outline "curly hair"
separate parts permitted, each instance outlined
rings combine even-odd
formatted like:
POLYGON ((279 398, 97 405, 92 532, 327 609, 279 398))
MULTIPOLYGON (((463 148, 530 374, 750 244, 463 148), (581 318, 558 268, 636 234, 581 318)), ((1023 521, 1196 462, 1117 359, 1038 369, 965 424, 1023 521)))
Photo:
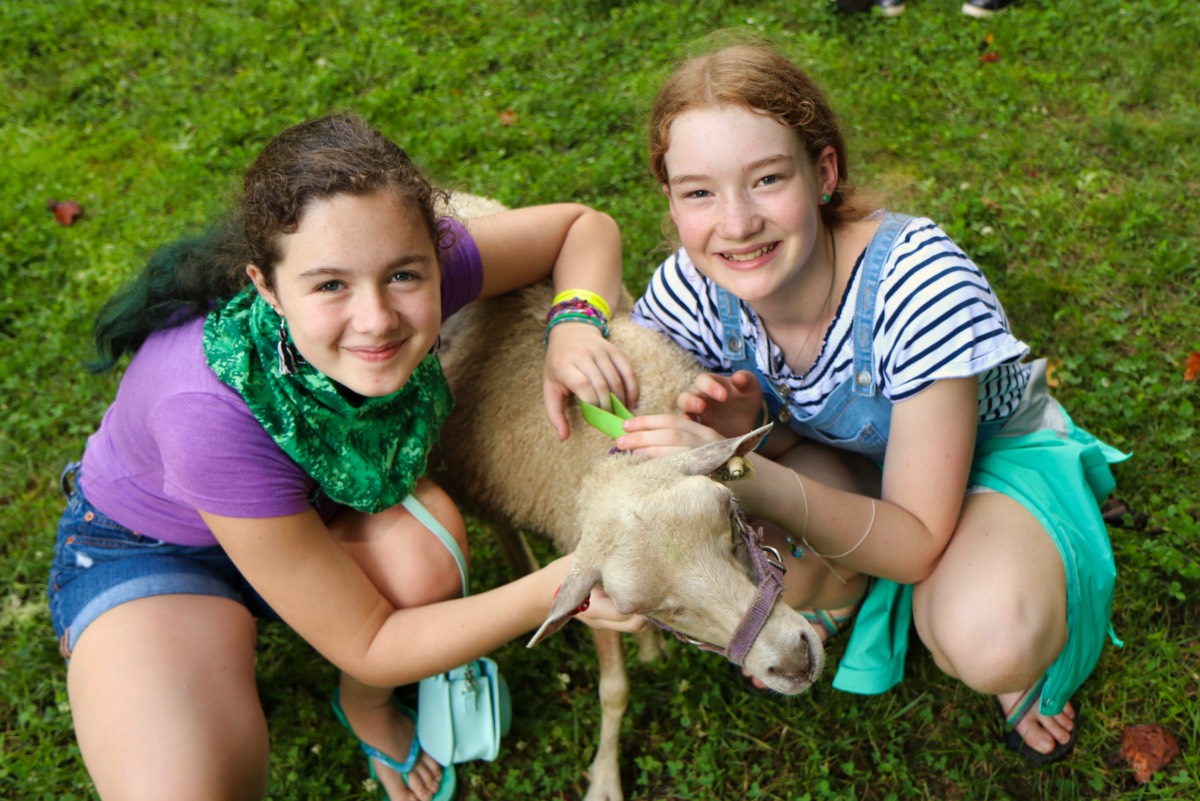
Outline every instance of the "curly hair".
POLYGON ((248 285, 247 264, 257 265, 270 285, 281 256, 281 236, 297 231, 310 204, 341 194, 364 195, 386 188, 418 209, 440 260, 442 251, 450 244, 446 230, 439 226, 437 209, 444 207, 446 194, 432 185, 404 150, 352 114, 333 114, 299 124, 280 133, 266 145, 244 175, 242 192, 232 212, 201 235, 179 239, 156 250, 140 273, 105 303, 95 320, 94 335, 99 358, 87 366, 96 372, 111 368, 123 354, 136 352, 149 334, 207 312, 216 301, 231 297, 248 285))
POLYGON ((438 245, 441 240, 436 206, 445 200, 445 193, 433 187, 405 151, 354 115, 336 114, 302 123, 283 131, 268 143, 245 173, 238 212, 243 225, 248 261, 259 268, 269 282, 280 257, 280 236, 297 231, 307 207, 315 201, 341 194, 366 195, 387 187, 402 200, 413 203, 419 211, 432 241, 438 245))

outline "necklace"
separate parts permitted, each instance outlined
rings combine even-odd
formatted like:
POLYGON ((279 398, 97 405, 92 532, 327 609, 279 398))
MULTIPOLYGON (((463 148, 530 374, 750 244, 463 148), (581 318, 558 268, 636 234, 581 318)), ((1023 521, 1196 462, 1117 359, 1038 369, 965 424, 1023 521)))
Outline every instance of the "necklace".
MULTIPOLYGON (((798 376, 802 374, 795 366, 804 355, 815 333, 823 328, 823 323, 827 308, 832 298, 834 287, 836 283, 837 261, 836 241, 832 226, 828 229, 831 246, 831 278, 827 295, 821 307, 817 318, 793 360, 791 367, 794 374, 798 376)), ((814 364, 816 359, 814 356, 814 364)))

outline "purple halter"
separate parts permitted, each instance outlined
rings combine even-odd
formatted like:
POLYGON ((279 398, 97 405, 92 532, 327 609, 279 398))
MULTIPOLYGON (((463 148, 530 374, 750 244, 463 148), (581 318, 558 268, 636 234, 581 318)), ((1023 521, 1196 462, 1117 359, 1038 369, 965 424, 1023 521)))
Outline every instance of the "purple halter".
POLYGON ((742 665, 747 654, 763 628, 782 589, 782 576, 787 571, 777 550, 763 543, 762 528, 755 529, 749 526, 741 512, 735 512, 733 519, 734 524, 738 527, 749 552, 752 564, 758 576, 757 592, 753 602, 732 634, 728 647, 724 648, 692 638, 653 617, 646 616, 655 624, 681 641, 698 647, 704 650, 720 653, 736 665, 742 665))

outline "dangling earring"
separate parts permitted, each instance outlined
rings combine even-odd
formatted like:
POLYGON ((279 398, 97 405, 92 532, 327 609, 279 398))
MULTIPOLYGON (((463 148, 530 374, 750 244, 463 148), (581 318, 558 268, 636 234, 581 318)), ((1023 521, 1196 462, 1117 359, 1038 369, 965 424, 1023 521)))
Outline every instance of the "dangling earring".
POLYGON ((282 315, 278 332, 277 352, 278 360, 278 370, 281 375, 294 375, 297 371, 297 365, 300 358, 293 344, 289 341, 286 320, 282 315))

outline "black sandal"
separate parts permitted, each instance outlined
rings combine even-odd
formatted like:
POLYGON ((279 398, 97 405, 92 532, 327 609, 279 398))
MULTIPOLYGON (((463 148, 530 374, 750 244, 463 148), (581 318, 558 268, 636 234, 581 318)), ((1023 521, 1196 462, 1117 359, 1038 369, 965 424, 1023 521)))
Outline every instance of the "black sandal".
POLYGON ((1002 741, 1005 746, 1022 757, 1032 766, 1041 767, 1063 760, 1072 752, 1077 739, 1081 717, 1079 706, 1075 706, 1074 724, 1066 743, 1056 742, 1056 746, 1050 753, 1043 753, 1034 749, 1028 744, 1017 730, 1017 725, 1040 700, 1042 687, 1046 681, 1043 676, 1010 711, 1006 712, 997 697, 992 697, 997 710, 1003 720, 1002 741))

